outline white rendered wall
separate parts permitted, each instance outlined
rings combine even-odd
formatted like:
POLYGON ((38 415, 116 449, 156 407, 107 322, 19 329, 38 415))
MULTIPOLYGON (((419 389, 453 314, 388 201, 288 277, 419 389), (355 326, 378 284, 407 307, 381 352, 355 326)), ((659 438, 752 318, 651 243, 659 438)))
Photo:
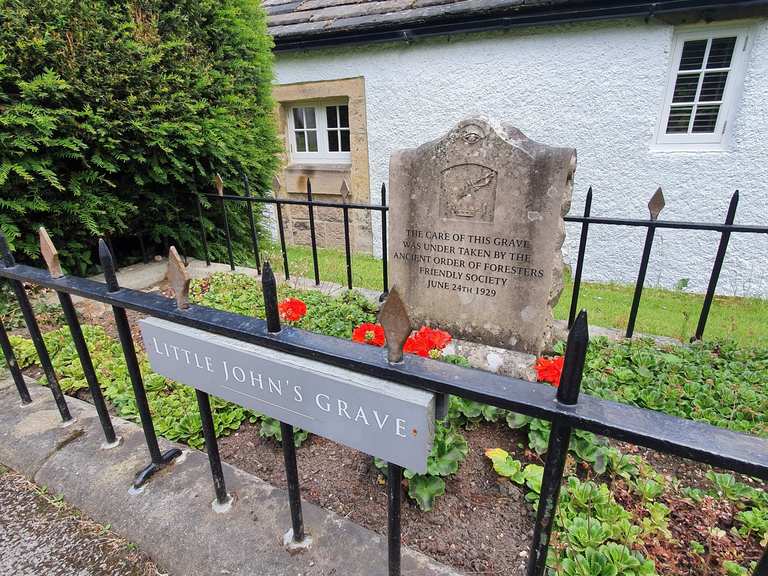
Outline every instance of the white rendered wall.
MULTIPOLYGON (((581 215, 588 186, 594 186, 592 215, 647 218, 647 203, 657 186, 663 186, 667 204, 661 218, 721 222, 734 189, 742 192, 736 223, 768 224, 768 24, 754 21, 756 36, 749 59, 730 149, 725 152, 688 153, 652 152, 650 148, 667 84, 674 27, 637 21, 624 21, 522 29, 497 34, 442 38, 423 42, 349 47, 302 53, 277 54, 276 83, 289 83, 361 76, 365 78, 372 201, 378 203, 380 183, 387 181, 390 154, 395 149, 413 147, 437 137, 469 114, 482 114, 516 125, 529 137, 546 144, 576 147, 579 156, 571 214, 581 215)), ((680 279, 690 278, 689 290, 705 291, 719 238, 717 233, 658 230, 645 285, 671 287, 680 279)), ((585 280, 635 282, 645 229, 594 226, 590 229, 585 266, 585 280)), ((760 235, 733 235, 718 289, 721 294, 768 295, 768 238, 760 235)), ((579 239, 579 225, 570 225, 564 249, 567 261, 574 263, 579 239)), ((377 218, 372 229, 380 230, 377 218)))

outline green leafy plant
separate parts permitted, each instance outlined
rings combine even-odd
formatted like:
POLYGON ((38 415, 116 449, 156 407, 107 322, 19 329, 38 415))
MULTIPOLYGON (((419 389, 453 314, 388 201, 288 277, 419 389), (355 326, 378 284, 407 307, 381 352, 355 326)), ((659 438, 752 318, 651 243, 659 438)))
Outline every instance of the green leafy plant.
MULTIPOLYGON (((279 147, 273 122, 271 38, 267 35, 265 15, 259 3, 250 0, 184 1, 169 5, 158 0, 131 2, 46 0, 3 3, 0 48, 0 227, 20 259, 32 259, 38 254, 37 227, 43 223, 59 246, 64 268, 81 275, 94 266, 96 237, 108 233, 116 239, 141 232, 148 242, 161 246, 167 236, 192 251, 201 243, 193 193, 212 189, 213 171, 221 172, 231 193, 240 190, 238 168, 249 175, 254 190, 267 190, 277 164, 279 147)), ((213 255, 223 257, 222 228, 216 219, 204 218, 213 255)), ((231 210, 229 219, 234 239, 247 239, 248 229, 244 210, 231 210)), ((127 249, 136 242, 122 244, 127 249)))

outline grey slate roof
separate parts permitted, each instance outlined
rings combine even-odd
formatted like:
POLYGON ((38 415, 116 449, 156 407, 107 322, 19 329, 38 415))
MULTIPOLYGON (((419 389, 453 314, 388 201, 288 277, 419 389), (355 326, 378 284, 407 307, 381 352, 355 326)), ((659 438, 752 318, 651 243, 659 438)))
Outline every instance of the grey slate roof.
POLYGON ((330 33, 357 32, 381 28, 400 28, 404 26, 416 26, 449 18, 466 16, 479 17, 528 11, 534 8, 551 7, 566 8, 586 3, 583 0, 265 0, 263 4, 267 12, 269 30, 277 42, 291 37, 330 33))
POLYGON ((632 17, 670 17, 714 20, 726 17, 745 17, 768 14, 768 0, 262 0, 268 16, 269 31, 275 39, 275 50, 303 49, 348 42, 352 43, 414 39, 418 37, 459 32, 491 30, 531 24, 632 17))

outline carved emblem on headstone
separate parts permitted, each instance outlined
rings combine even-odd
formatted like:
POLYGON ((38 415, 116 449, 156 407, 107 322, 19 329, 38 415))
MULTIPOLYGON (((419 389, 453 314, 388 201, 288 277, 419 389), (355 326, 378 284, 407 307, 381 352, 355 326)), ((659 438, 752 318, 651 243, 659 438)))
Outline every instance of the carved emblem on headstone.
POLYGON ((460 164, 444 170, 441 175, 442 181, 442 192, 440 198, 440 211, 445 218, 486 222, 493 222, 496 193, 496 172, 490 168, 476 164, 460 164))

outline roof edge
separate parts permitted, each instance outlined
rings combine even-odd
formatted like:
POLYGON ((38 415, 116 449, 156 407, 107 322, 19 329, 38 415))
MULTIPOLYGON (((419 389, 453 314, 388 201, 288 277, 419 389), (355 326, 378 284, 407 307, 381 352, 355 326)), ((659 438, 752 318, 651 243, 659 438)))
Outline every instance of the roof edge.
POLYGON ((329 31, 313 31, 301 34, 274 37, 274 52, 297 51, 353 44, 362 44, 403 41, 408 42, 421 39, 452 34, 495 31, 524 26, 604 20, 635 17, 643 17, 647 19, 666 17, 696 12, 703 18, 713 20, 723 18, 722 13, 731 13, 735 11, 753 10, 757 16, 768 13, 768 0, 698 0, 638 1, 621 2, 594 2, 577 8, 567 7, 532 7, 525 11, 518 11, 513 14, 479 15, 466 14, 446 16, 442 19, 408 25, 403 23, 385 23, 345 30, 329 31))

